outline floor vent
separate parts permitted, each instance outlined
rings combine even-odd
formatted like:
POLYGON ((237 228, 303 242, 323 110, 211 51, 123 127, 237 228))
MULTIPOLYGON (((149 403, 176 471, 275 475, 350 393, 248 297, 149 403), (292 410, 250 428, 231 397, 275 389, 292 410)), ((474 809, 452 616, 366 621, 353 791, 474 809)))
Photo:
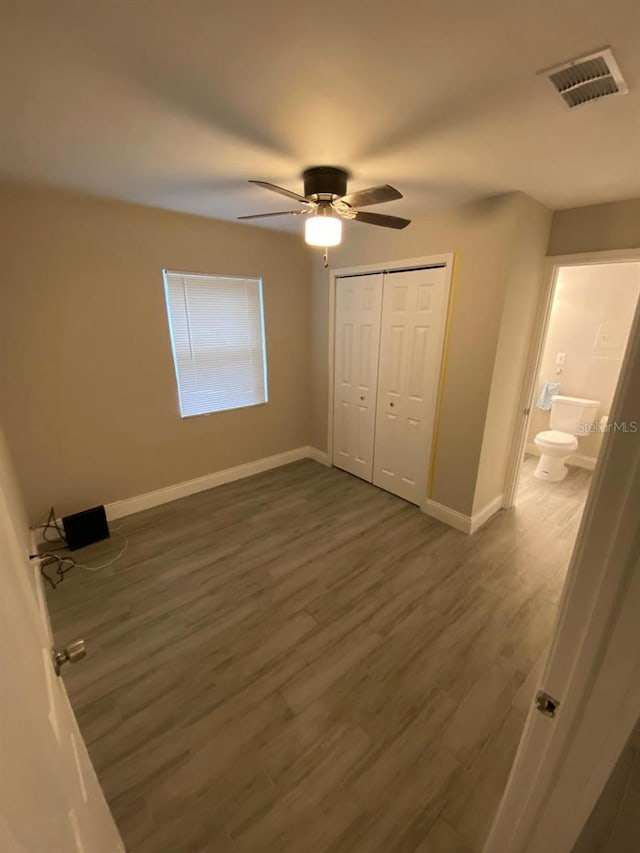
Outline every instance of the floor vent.
POLYGON ((566 104, 571 108, 611 95, 625 94, 629 91, 610 48, 606 48, 546 70, 540 73, 547 76, 566 104))

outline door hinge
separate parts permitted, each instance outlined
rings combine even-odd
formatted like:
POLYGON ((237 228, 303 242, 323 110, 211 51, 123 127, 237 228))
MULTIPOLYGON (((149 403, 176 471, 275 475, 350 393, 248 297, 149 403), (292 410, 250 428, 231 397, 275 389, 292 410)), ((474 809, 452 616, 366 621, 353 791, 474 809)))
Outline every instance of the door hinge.
POLYGON ((523 409, 523 413, 526 417, 527 416, 530 414, 530 407, 526 407, 523 409))
POLYGON ((560 702, 556 699, 541 689, 535 696, 535 704, 538 711, 548 717, 554 717, 559 706, 560 702))

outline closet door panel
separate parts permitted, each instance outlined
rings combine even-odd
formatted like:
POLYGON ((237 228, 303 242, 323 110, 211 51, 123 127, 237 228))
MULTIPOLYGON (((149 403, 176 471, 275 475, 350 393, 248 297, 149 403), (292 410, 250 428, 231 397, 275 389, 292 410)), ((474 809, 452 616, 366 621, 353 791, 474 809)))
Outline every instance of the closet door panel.
POLYGON ((425 499, 441 359, 441 345, 446 309, 444 298, 446 287, 446 268, 430 269, 384 274, 377 412, 373 480, 375 484, 416 504, 422 504, 425 499))
POLYGON ((335 335, 334 360, 334 414, 333 465, 371 482, 373 474, 373 460, 375 428, 383 275, 370 275, 339 278, 336 283, 335 335))

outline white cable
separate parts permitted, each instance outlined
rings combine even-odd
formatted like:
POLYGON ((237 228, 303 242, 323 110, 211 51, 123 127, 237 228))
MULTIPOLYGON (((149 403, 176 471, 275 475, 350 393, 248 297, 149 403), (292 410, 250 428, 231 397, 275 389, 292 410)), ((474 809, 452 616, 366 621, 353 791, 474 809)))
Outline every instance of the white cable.
POLYGON ((128 547, 129 543, 129 539, 125 538, 125 543, 121 549, 118 554, 109 561, 99 566, 89 566, 77 563, 75 563, 75 567, 87 570, 88 571, 99 571, 112 565, 124 554, 128 547))

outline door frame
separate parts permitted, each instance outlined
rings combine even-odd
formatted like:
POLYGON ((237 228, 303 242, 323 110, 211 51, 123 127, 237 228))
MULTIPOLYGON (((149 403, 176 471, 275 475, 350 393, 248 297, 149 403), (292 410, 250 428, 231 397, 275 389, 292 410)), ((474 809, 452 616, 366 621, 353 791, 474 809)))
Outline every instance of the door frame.
MULTIPOLYGON (((544 716, 534 708, 533 696, 517 754, 484 853, 543 853, 548 850, 571 850, 640 716, 640 624, 636 615, 640 610, 640 527, 637 510, 640 487, 640 440, 619 430, 605 433, 563 589, 550 651, 539 685, 560 703, 555 717, 544 716)), ((638 304, 611 410, 610 423, 637 422, 640 394, 640 308, 638 304)), ((577 256, 585 260, 637 260, 640 253, 624 253, 577 256)), ((565 264, 565 257, 551 260, 557 266, 565 264)))
POLYGON ((505 480, 502 505, 504 509, 511 509, 515 504, 527 440, 531 409, 533 405, 538 376, 551 315, 559 271, 562 267, 579 266, 586 266, 640 261, 640 249, 628 249, 549 256, 545 260, 542 282, 522 385, 522 391, 518 401, 517 415, 505 480))
POLYGON ((443 340, 434 418, 434 430, 430 458, 427 462, 427 486, 425 500, 429 496, 437 446, 441 392, 444 379, 444 373, 449 336, 448 330, 451 319, 451 304, 452 280, 455 258, 455 252, 453 252, 333 269, 329 270, 329 317, 328 340, 328 402, 327 447, 328 465, 333 467, 334 423, 334 382, 335 348, 336 295, 337 279, 342 277, 395 272, 439 266, 445 266, 445 292, 444 305, 446 306, 443 331, 443 340))

